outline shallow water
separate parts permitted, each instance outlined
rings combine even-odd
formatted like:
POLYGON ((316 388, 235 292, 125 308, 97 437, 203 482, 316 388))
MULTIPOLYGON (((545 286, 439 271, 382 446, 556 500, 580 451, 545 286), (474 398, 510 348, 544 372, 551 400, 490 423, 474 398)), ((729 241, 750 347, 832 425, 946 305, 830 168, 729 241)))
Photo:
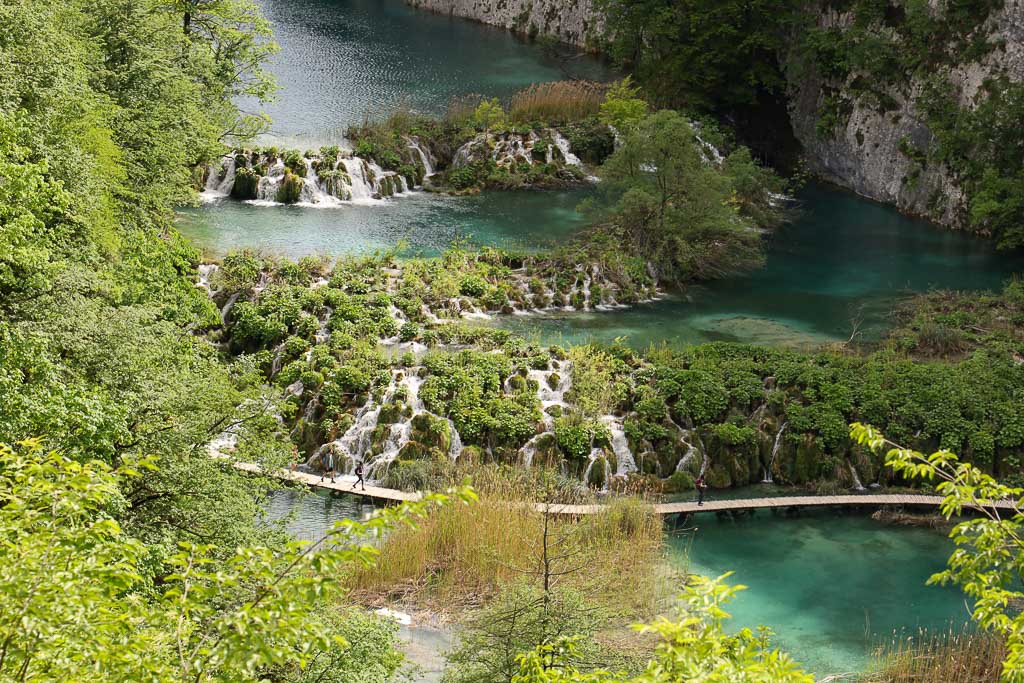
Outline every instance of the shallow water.
MULTIPOLYGON (((749 586, 731 606, 731 629, 769 625, 777 633, 775 643, 816 674, 863 670, 870 662, 870 651, 879 640, 895 632, 911 632, 920 627, 937 628, 969 621, 962 595, 955 589, 924 586, 929 575, 943 568, 952 546, 943 534, 931 530, 884 526, 862 515, 807 511, 798 519, 779 517, 760 510, 755 517, 733 521, 708 513, 692 516, 689 526, 697 532, 673 532, 669 540, 669 560, 677 568, 712 576, 735 571, 729 581, 749 586)), ((269 506, 276 516, 293 509, 298 512, 289 527, 298 538, 317 538, 335 522, 348 517, 362 518, 373 506, 359 504, 355 498, 285 490, 274 493, 269 506)), ((413 634, 412 645, 422 666, 436 674, 439 665, 430 648, 447 646, 447 634, 429 631, 413 634)))
POLYGON ((451 197, 420 192, 372 205, 349 205, 331 208, 314 208, 290 206, 259 206, 227 199, 193 209, 181 209, 177 228, 210 257, 221 257, 230 250, 250 247, 293 258, 309 254, 364 254, 392 248, 403 240, 407 246, 406 253, 437 254, 458 239, 469 239, 473 244, 532 249, 557 242, 583 227, 582 216, 575 211, 577 205, 589 193, 586 187, 572 190, 552 192, 497 192, 468 197, 451 197))
POLYGON ((998 253, 991 242, 949 231, 903 216, 893 209, 823 186, 810 186, 799 195, 801 212, 797 220, 771 236, 765 267, 749 275, 690 288, 684 295, 630 309, 581 315, 544 315, 500 320, 502 325, 549 342, 609 341, 622 337, 637 348, 664 341, 677 346, 712 341, 736 341, 787 347, 815 347, 823 342, 849 339, 857 320, 862 338, 875 339, 883 329, 894 304, 909 293, 938 288, 974 290, 997 289, 1015 272, 1024 272, 1024 257, 998 253))
MULTIPOLYGON (((317 146, 340 141, 346 126, 389 113, 399 106, 427 114, 442 115, 452 97, 473 93, 502 98, 531 84, 573 78, 607 80, 611 73, 603 61, 564 47, 550 47, 525 41, 510 33, 465 20, 411 9, 401 0, 260 0, 256 2, 270 21, 280 50, 269 66, 280 87, 276 101, 263 108, 273 120, 268 141, 291 146, 317 146)), ((244 110, 259 111, 258 103, 242 102, 244 110)))
POLYGON ((671 559, 694 573, 717 576, 733 570, 729 582, 748 586, 727 609, 733 616, 730 629, 768 625, 777 633, 774 643, 819 677, 832 673, 861 671, 870 664, 870 652, 881 641, 895 633, 911 634, 919 628, 942 629, 970 621, 962 593, 954 588, 924 586, 930 575, 942 569, 953 547, 944 534, 932 530, 884 526, 864 516, 805 512, 801 518, 787 519, 760 510, 755 518, 733 521, 702 513, 691 519, 696 533, 671 539, 671 559))

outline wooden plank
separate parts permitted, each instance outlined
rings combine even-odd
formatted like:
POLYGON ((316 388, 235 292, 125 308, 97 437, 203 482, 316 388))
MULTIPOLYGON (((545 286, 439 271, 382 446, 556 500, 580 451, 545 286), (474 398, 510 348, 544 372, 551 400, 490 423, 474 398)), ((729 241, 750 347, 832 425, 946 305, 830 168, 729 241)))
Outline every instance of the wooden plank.
MULTIPOLYGON (((834 506, 862 506, 913 505, 933 507, 939 507, 944 499, 940 496, 878 493, 824 496, 787 496, 750 499, 708 500, 701 505, 694 501, 656 504, 652 506, 655 514, 661 515, 753 509, 758 508, 792 508, 834 506)), ((324 480, 318 475, 300 471, 279 470, 269 475, 283 480, 386 502, 419 501, 423 494, 367 485, 365 489, 352 489, 356 477, 349 475, 337 476, 335 482, 324 480)), ((553 514, 580 516, 596 514, 604 509, 603 505, 544 504, 539 503, 534 506, 537 511, 547 511, 553 514)), ((233 467, 247 472, 262 473, 262 467, 253 463, 234 462, 233 467)), ((1014 510, 1012 502, 1004 501, 992 506, 1000 509, 1014 510)))

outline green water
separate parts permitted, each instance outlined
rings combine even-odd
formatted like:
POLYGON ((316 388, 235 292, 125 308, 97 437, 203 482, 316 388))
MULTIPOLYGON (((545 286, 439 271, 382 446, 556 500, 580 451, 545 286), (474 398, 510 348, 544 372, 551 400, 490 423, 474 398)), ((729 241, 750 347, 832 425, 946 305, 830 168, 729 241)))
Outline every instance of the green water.
POLYGON ((864 516, 805 512, 801 518, 787 519, 760 510, 755 518, 737 521, 719 519, 710 513, 692 517, 695 534, 675 536, 670 542, 672 562, 693 572, 713 576, 733 570, 730 582, 748 586, 727 610, 733 615, 731 629, 769 624, 777 634, 774 643, 819 677, 832 673, 861 671, 870 664, 870 653, 877 643, 896 633, 910 634, 919 628, 940 629, 968 623, 964 597, 957 589, 924 586, 929 576, 943 568, 953 546, 942 533, 926 529, 886 527, 864 516))
POLYGON ((404 239, 409 253, 437 254, 457 239, 471 239, 473 243, 510 248, 534 248, 558 242, 582 227, 582 218, 574 209, 587 193, 586 187, 570 191, 548 192, 497 192, 468 197, 451 197, 419 192, 381 204, 320 208, 288 206, 258 206, 226 199, 194 209, 183 209, 179 214, 178 229, 210 256, 219 257, 233 249, 251 247, 291 257, 313 254, 362 254, 389 249, 404 239))
MULTIPOLYGON (((908 633, 920 627, 939 628, 968 622, 962 595, 955 589, 924 586, 929 575, 943 568, 952 546, 943 534, 931 530, 884 526, 864 516, 805 511, 799 519, 782 518, 760 510, 755 517, 732 521, 706 513, 692 517, 689 525, 695 532, 673 532, 669 539, 669 561, 677 568, 712 576, 734 570, 731 582, 749 586, 731 606, 732 629, 770 625, 777 634, 775 642, 817 675, 862 670, 870 663, 870 652, 876 643, 895 632, 908 633)), ((296 537, 308 540, 318 538, 339 519, 364 517, 374 508, 351 497, 287 489, 273 494, 267 506, 272 519, 292 513, 288 528, 296 537)))
POLYGON ((626 310, 580 315, 553 314, 500 320, 500 324, 549 342, 609 341, 623 337, 638 348, 665 341, 677 346, 712 341, 736 341, 790 347, 813 347, 825 341, 848 339, 858 320, 863 339, 879 336, 895 303, 909 293, 938 288, 974 290, 997 289, 1014 273, 1024 272, 1024 257, 998 253, 991 242, 940 229, 854 195, 814 185, 798 195, 802 208, 799 218, 770 237, 766 266, 750 275, 689 288, 684 295, 626 310))
MULTIPOLYGON (((443 114, 451 97, 474 93, 503 97, 534 83, 576 78, 606 81, 611 73, 602 61, 568 48, 549 47, 523 41, 507 31, 497 30, 470 21, 414 10, 400 0, 256 0, 270 22, 281 51, 274 58, 270 69, 280 85, 277 101, 262 108, 274 119, 269 137, 287 145, 314 146, 339 141, 347 125, 388 113, 400 106, 428 114, 443 114)), ((241 102, 244 110, 259 111, 257 102, 241 102)))

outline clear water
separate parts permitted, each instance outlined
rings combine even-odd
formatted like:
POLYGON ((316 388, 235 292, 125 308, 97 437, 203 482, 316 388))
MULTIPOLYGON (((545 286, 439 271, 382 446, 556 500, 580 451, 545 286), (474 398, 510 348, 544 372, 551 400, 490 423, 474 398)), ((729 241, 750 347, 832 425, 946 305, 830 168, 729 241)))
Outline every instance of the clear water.
MULTIPOLYGON (((531 84, 573 78, 605 80, 612 74, 602 61, 574 50, 526 42, 507 31, 497 30, 466 20, 414 10, 399 0, 256 0, 265 15, 270 21, 280 50, 270 67, 280 86, 277 101, 263 108, 273 119, 269 139, 290 146, 314 146, 339 141, 348 125, 389 113, 399 106, 430 114, 443 114, 451 98, 471 93, 504 97, 531 84)), ((259 111, 258 102, 241 102, 246 111, 259 111)))
POLYGON ((437 254, 457 239, 468 239, 479 245, 534 249, 563 239, 579 229, 584 223, 575 208, 587 193, 586 187, 570 191, 548 192, 497 192, 468 197, 451 197, 419 192, 379 204, 321 208, 286 206, 258 206, 226 199, 202 207, 180 210, 178 228, 209 256, 220 257, 230 250, 249 247, 294 258, 308 254, 361 254, 390 249, 404 239, 407 253, 437 254))
MULTIPOLYGON (((800 518, 790 519, 759 511, 755 517, 732 521, 709 514, 693 515, 689 525, 697 531, 670 535, 668 559, 677 568, 712 576, 735 571, 729 581, 749 586, 731 606, 731 629, 769 625, 776 633, 775 643, 817 675, 862 670, 869 665, 872 648, 892 632, 909 633, 920 627, 940 628, 969 621, 962 596, 956 589, 924 586, 929 576, 942 569, 953 546, 943 534, 931 530, 884 526, 864 516, 805 511, 800 518)), ((347 518, 363 519, 374 508, 349 496, 333 496, 287 489, 273 493, 268 507, 272 517, 293 513, 288 529, 300 539, 318 538, 337 521, 347 518)), ((430 638, 422 647, 422 664, 436 672, 436 661, 430 666, 430 638)))
POLYGON ((966 624, 970 620, 962 594, 956 588, 925 586, 928 577, 943 568, 953 545, 942 533, 927 529, 888 527, 862 516, 804 512, 802 518, 786 519, 760 510, 755 518, 734 521, 703 514, 691 518, 696 533, 671 538, 671 561, 693 572, 714 577, 733 570, 729 582, 748 586, 727 609, 732 615, 731 629, 768 625, 777 633, 774 642, 820 678, 828 674, 861 671, 870 664, 870 654, 879 642, 897 633, 910 635, 919 628, 940 629, 966 624))
POLYGON ((778 231, 770 240, 766 267, 749 275, 690 288, 684 296, 620 311, 588 314, 531 316, 500 320, 500 324, 532 337, 551 342, 610 341, 619 337, 640 348, 665 341, 676 346, 711 341, 736 341, 788 347, 813 347, 823 342, 848 339, 858 318, 863 338, 877 338, 896 302, 908 293, 940 288, 971 290, 998 289, 1014 273, 1024 272, 1024 256, 997 253, 992 243, 960 233, 941 230, 925 222, 907 218, 891 208, 821 186, 811 186, 799 195, 803 210, 798 220, 778 231))

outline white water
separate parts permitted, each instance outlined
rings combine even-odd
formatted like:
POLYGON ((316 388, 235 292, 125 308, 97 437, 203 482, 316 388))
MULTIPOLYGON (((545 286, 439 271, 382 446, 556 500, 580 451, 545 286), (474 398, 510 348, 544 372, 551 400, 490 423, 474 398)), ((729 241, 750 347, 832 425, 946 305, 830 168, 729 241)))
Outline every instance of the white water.
POLYGON ((861 481, 858 475, 857 471, 852 462, 848 460, 847 462, 851 475, 853 482, 853 489, 856 491, 861 492, 866 490, 861 481))
POLYGON ((561 152, 565 160, 566 164, 577 167, 582 166, 582 162, 577 156, 572 153, 569 141, 558 131, 554 131, 553 136, 554 142, 561 152))
POLYGON ((611 440, 612 450, 616 457, 617 464, 616 469, 616 476, 623 477, 638 470, 621 422, 618 418, 612 415, 606 415, 601 418, 602 422, 608 427, 611 434, 611 440))
MULTIPOLYGON (((401 196, 410 192, 409 184, 403 176, 383 169, 374 162, 352 156, 340 158, 337 163, 331 164, 331 170, 343 169, 349 177, 349 183, 342 176, 332 180, 334 192, 328 191, 329 184, 318 176, 314 162, 327 163, 316 155, 303 159, 306 172, 297 205, 316 208, 332 208, 352 203, 363 204, 377 204, 384 200, 384 182, 390 182, 393 186, 393 196, 401 196)), ((203 201, 210 202, 230 196, 236 179, 236 154, 232 153, 210 167, 204 189, 200 196, 203 201)), ((272 163, 266 162, 266 156, 261 157, 267 165, 266 174, 259 179, 255 199, 246 201, 251 204, 261 206, 279 205, 278 193, 285 176, 285 163, 280 157, 272 163)), ((408 138, 409 148, 417 153, 429 175, 433 174, 436 165, 428 151, 423 150, 416 139, 408 138)), ((246 163, 249 168, 260 159, 254 159, 246 163)))
POLYGON ((772 473, 773 465, 781 446, 781 440, 784 432, 789 422, 783 422, 775 438, 768 465, 765 469, 764 478, 761 483, 774 483, 772 473))
POLYGON ((221 159, 219 164, 215 164, 210 167, 204 189, 200 194, 200 199, 205 202, 209 202, 229 196, 234 183, 236 172, 236 164, 234 155, 227 155, 221 159))
POLYGON ((425 151, 417 138, 409 135, 406 139, 409 148, 416 152, 420 159, 425 169, 424 177, 429 178, 435 174, 435 164, 431 154, 425 151))

